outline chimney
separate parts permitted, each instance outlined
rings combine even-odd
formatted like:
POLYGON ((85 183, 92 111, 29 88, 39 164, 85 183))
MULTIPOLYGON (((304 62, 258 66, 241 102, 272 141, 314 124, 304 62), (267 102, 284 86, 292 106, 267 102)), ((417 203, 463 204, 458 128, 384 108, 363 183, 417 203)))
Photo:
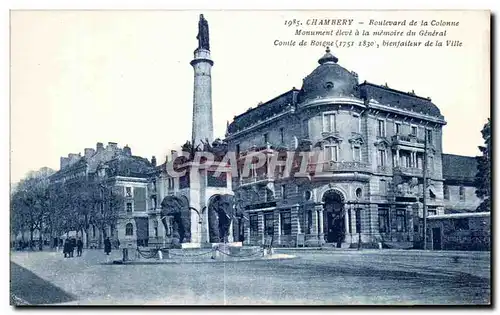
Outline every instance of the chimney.
POLYGON ((129 156, 131 156, 132 155, 131 150, 131 149, 127 144, 123 149, 123 151, 124 155, 129 156))
POLYGON ((96 151, 99 152, 103 150, 104 150, 104 148, 103 143, 99 142, 97 142, 96 147, 96 151))
POLYGON ((60 157, 60 169, 62 169, 68 166, 69 162, 69 158, 65 157, 60 157))
POLYGON ((90 158, 91 156, 95 154, 95 150, 92 148, 85 148, 84 150, 84 154, 85 158, 90 158))
POLYGON ((156 162, 156 157, 154 156, 152 156, 151 160, 151 164, 154 166, 156 166, 157 160, 156 162))
POLYGON ((107 148, 109 148, 109 149, 114 151, 115 150, 117 149, 117 143, 115 142, 108 142, 108 144, 107 148))

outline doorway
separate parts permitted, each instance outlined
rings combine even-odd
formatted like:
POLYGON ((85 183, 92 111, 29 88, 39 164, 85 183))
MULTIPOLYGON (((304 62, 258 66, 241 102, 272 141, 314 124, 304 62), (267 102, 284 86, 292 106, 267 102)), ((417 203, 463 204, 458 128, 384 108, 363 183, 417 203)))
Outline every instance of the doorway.
POLYGON ((441 242, 441 229, 439 228, 432 228, 432 245, 433 250, 440 250, 442 249, 441 242))
POLYGON ((329 243, 334 243, 339 248, 345 237, 345 215, 343 198, 338 192, 334 191, 330 191, 325 194, 324 198, 324 227, 326 242, 329 243))

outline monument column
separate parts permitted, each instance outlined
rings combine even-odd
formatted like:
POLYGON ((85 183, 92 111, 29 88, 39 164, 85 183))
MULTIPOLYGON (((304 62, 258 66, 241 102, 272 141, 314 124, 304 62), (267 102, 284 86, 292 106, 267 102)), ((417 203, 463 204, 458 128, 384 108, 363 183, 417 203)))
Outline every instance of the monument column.
POLYGON ((213 140, 212 96, 211 81, 211 68, 213 65, 210 55, 209 34, 208 24, 201 13, 199 23, 199 32, 197 38, 199 42, 198 48, 194 52, 194 58, 191 62, 194 72, 193 110, 192 133, 192 143, 195 148, 207 139, 211 144, 213 140))

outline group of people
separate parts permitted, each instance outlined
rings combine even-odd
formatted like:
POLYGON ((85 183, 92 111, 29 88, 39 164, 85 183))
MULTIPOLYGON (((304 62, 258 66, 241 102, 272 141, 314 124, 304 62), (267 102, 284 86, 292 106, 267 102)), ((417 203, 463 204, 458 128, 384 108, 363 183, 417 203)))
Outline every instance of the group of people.
POLYGON ((69 238, 71 239, 67 239, 64 241, 63 250, 64 256, 65 258, 70 257, 74 257, 74 251, 76 247, 77 253, 77 257, 81 257, 83 248, 83 243, 81 239, 76 240, 75 238, 69 238))

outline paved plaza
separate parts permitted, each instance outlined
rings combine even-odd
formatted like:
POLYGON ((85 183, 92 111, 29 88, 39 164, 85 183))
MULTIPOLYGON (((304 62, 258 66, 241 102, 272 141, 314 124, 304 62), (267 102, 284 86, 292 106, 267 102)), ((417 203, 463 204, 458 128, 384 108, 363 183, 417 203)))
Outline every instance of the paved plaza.
POLYGON ((86 304, 146 304, 150 305, 215 304, 229 305, 236 304, 308 304, 315 305, 350 304, 354 305, 367 304, 490 304, 490 254, 486 252, 434 252, 391 250, 279 250, 275 252, 295 255, 294 259, 283 259, 230 262, 217 261, 179 264, 117 265, 109 264, 112 260, 121 258, 121 253, 115 250, 109 257, 99 250, 88 250, 80 257, 64 259, 60 252, 11 252, 11 294, 16 303, 81 305, 86 304))

